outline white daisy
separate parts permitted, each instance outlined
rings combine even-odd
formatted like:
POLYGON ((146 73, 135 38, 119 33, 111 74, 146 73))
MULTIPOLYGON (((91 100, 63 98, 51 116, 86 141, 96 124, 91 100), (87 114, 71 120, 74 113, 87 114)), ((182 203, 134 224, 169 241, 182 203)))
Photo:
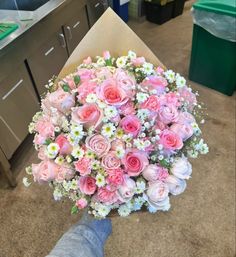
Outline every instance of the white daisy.
POLYGON ((169 82, 169 83, 173 83, 175 80, 175 74, 172 70, 168 70, 164 72, 164 74, 166 78, 169 82))
POLYGON ((116 64, 118 68, 125 68, 127 60, 127 57, 126 56, 122 56, 118 58, 117 57, 116 64))
POLYGON ((139 92, 139 93, 136 94, 136 98, 139 103, 143 103, 144 102, 148 99, 149 95, 148 94, 139 92))
POLYGON ((55 163, 59 165, 62 165, 64 162, 64 157, 63 156, 59 156, 55 159, 55 163))
POLYGON ((121 205, 118 210, 118 212, 121 217, 125 217, 129 215, 131 212, 131 210, 127 205, 123 204, 125 205, 121 205))
POLYGON ((32 184, 29 182, 27 177, 24 177, 22 181, 25 187, 28 187, 32 184))
POLYGON ((115 117, 118 113, 117 109, 113 106, 108 106, 110 107, 107 107, 104 111, 105 116, 109 119, 115 117))
POLYGON ((116 127, 111 123, 109 123, 102 126, 101 134, 106 137, 112 137, 110 136, 114 135, 114 133, 116 129, 116 127))
POLYGON ((96 179, 96 184, 99 188, 100 187, 104 186, 106 182, 105 181, 105 177, 103 175, 99 174, 97 174, 96 179))
POLYGON ((177 73, 176 76, 176 84, 178 88, 180 88, 186 86, 186 82, 185 78, 181 76, 177 73))
POLYGON ((47 147, 47 156, 50 158, 55 158, 58 153, 60 149, 59 145, 55 143, 50 143, 47 147))
POLYGON ((151 75, 153 72, 153 64, 146 62, 143 64, 143 69, 145 74, 147 75, 151 75))
POLYGON ((84 153, 84 151, 81 147, 77 146, 78 147, 74 147, 71 154, 73 157, 79 159, 83 157, 84 153))
POLYGON ((123 157, 125 153, 125 149, 122 147, 117 147, 115 151, 116 155, 118 158, 122 158, 123 157))
POLYGON ((137 57, 136 53, 130 50, 128 52, 128 57, 130 57, 130 59, 133 59, 137 57))
POLYGON ((98 99, 96 94, 92 93, 91 93, 87 95, 86 100, 87 103, 95 103, 97 100, 98 99))

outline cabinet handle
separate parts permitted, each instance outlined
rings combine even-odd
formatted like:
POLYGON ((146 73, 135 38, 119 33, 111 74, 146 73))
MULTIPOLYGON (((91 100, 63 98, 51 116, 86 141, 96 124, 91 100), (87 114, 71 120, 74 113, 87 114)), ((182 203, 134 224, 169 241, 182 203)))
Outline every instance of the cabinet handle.
POLYGON ((45 56, 49 55, 54 49, 54 47, 52 47, 47 51, 45 52, 45 56))
POLYGON ((101 4, 99 2, 95 4, 94 7, 96 8, 101 4))
POLYGON ((61 41, 61 45, 64 49, 66 46, 66 44, 65 37, 63 33, 59 33, 59 37, 61 41))
POLYGON ((5 100, 16 88, 22 84, 23 80, 22 78, 21 80, 20 80, 6 93, 2 98, 2 100, 5 100))
POLYGON ((68 32, 69 36, 69 40, 73 39, 72 38, 72 34, 70 26, 67 26, 66 28, 68 32))
POLYGON ((76 22, 73 26, 74 30, 80 23, 80 21, 76 22))

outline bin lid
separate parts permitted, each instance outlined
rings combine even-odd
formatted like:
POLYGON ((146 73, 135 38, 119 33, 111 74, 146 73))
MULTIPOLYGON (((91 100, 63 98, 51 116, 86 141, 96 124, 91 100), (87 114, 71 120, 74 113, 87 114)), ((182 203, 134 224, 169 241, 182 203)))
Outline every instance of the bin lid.
POLYGON ((217 13, 231 16, 236 17, 236 0, 223 0, 225 1, 219 0, 199 0, 192 6, 196 9, 202 10, 210 12, 214 12, 217 13))

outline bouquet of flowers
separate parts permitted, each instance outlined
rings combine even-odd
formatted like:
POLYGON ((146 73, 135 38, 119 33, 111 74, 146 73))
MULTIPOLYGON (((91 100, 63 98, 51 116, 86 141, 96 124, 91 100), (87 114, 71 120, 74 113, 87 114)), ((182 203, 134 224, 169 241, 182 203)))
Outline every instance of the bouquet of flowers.
MULTIPOLYGON (((205 154, 209 151, 201 136, 201 131, 196 120, 203 124, 203 106, 196 100, 196 95, 186 83, 185 79, 177 73, 149 63, 144 56, 137 56, 134 51, 129 51, 126 56, 112 57, 108 51, 104 51, 102 56, 94 58, 88 57, 78 66, 74 73, 69 74, 62 79, 51 80, 47 86, 48 91, 41 103, 41 111, 34 116, 29 128, 30 133, 34 133, 34 144, 41 162, 27 167, 27 173, 32 174, 35 182, 42 183, 47 183, 52 187, 55 200, 59 200, 64 197, 71 199, 74 203, 72 207, 72 213, 76 213, 81 209, 88 208, 88 212, 98 218, 104 218, 113 210, 117 210, 120 216, 126 216, 145 207, 149 212, 166 211, 170 208, 170 195, 179 195, 186 189, 186 181, 191 177, 192 169, 187 157, 197 158, 199 154, 205 154)), ((24 178, 25 185, 30 183, 24 178)))

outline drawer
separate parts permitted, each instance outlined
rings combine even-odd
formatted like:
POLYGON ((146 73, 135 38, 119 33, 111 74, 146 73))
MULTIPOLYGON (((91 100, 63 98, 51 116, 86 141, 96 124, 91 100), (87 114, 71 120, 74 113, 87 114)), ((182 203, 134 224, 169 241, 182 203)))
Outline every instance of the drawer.
POLYGON ((51 37, 40 47, 35 51, 35 53, 28 58, 27 61, 35 83, 38 91, 41 96, 46 90, 44 86, 48 83, 48 80, 52 78, 53 75, 58 75, 58 74, 64 65, 68 57, 66 46, 66 42, 65 37, 61 29, 51 37))
POLYGON ((97 21, 107 8, 108 6, 108 4, 107 0, 87 0, 87 8, 89 21, 90 27, 97 21))
POLYGON ((2 81, 0 83, 0 145, 5 155, 10 159, 13 153, 28 134, 28 125, 31 121, 32 117, 39 108, 38 100, 35 93, 33 86, 27 71, 23 63, 13 74, 7 77, 2 81))
POLYGON ((71 54, 75 48, 89 30, 88 22, 86 12, 86 8, 84 7, 63 26, 63 29, 66 37, 67 47, 69 54, 71 54))

